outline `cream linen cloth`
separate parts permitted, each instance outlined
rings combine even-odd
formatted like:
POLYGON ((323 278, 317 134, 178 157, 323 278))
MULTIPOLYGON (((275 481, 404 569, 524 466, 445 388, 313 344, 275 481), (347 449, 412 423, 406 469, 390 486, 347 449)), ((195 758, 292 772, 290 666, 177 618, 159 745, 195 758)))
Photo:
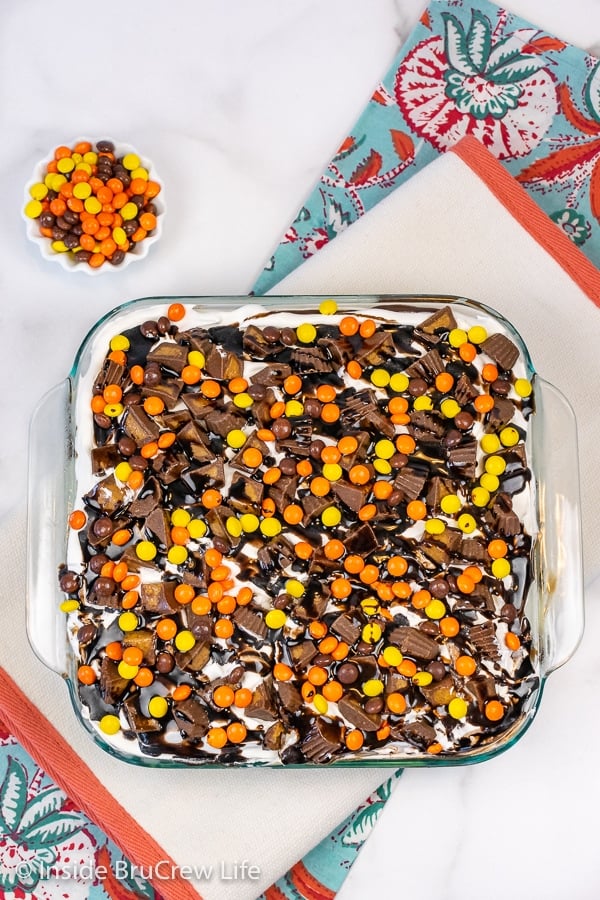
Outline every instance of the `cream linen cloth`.
POLYGON ((600 543, 595 538, 600 502, 600 467, 597 462, 600 439, 600 418, 596 406, 595 392, 600 382, 600 311, 549 254, 526 231, 463 160, 451 152, 434 161, 382 201, 318 253, 276 285, 271 294, 319 294, 428 293, 453 294, 480 301, 499 311, 516 326, 528 347, 536 370, 565 394, 577 415, 581 476, 585 582, 600 572, 600 543))

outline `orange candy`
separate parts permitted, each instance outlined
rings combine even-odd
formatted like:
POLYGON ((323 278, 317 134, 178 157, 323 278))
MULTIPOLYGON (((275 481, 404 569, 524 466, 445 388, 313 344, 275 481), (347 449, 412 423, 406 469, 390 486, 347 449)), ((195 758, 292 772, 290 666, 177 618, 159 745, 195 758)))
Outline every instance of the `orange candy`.
POLYGON ((231 687, 227 685, 221 685, 215 689, 212 696, 213 701, 219 708, 226 708, 230 706, 234 703, 235 693, 231 687))
POLYGON ((167 316, 171 321, 176 322, 180 321, 184 318, 186 310, 184 305, 180 303, 172 303, 168 308, 167 312, 167 316))
POLYGON ((284 379, 283 387, 285 392, 290 395, 294 395, 302 390, 302 381, 300 377, 296 375, 290 375, 284 379))
POLYGON ((345 336, 351 336, 356 334, 359 329, 359 322, 354 316, 347 316, 342 318, 339 324, 339 331, 345 336))
POLYGON ((94 684, 97 678, 96 674, 94 670, 91 666, 83 665, 79 667, 77 673, 78 680, 83 684, 88 685, 94 684))
POLYGON ((505 639, 505 643, 508 649, 514 652, 518 650, 521 646, 521 642, 518 636, 512 632, 507 632, 505 639))
POLYGON ((177 630, 177 626, 174 620, 169 618, 159 619, 156 625, 156 632, 159 638, 162 640, 168 641, 175 637, 177 630))
POLYGON ((239 708, 245 708, 251 704, 252 700, 252 692, 247 688, 240 688, 235 691, 234 700, 234 705, 239 708))
POLYGON ((502 703, 496 700, 490 700, 485 705, 484 711, 486 718, 490 721, 499 721, 503 718, 505 711, 502 703))
POLYGON ((336 389, 331 385, 326 384, 318 386, 316 394, 317 394, 317 399, 323 403, 330 403, 335 400, 336 396, 336 389))
POLYGON ((407 705, 404 696, 398 692, 389 693, 386 699, 386 704, 391 713, 399 716, 405 712, 407 705))
POLYGON ((371 473, 367 466, 361 464, 357 464, 352 467, 349 472, 349 478, 352 483, 362 486, 368 483, 371 478, 371 473))
POLYGON ((360 749, 363 745, 364 741, 364 737, 362 733, 358 730, 352 730, 346 734, 345 743, 347 748, 352 751, 356 751, 360 749))
POLYGON ((343 556, 345 548, 341 541, 334 539, 327 542, 324 547, 324 553, 326 558, 330 560, 336 560, 343 556))
POLYGON ((454 666, 458 674, 464 677, 470 677, 476 671, 477 665, 475 661, 472 657, 465 655, 461 655, 455 660, 454 666))
POLYGON ((230 742, 235 744, 243 742, 246 738, 247 732, 246 726, 240 722, 234 722, 229 725, 226 731, 227 737, 230 742))
POLYGON ((338 442, 337 446, 339 450, 341 455, 349 455, 355 452, 358 447, 358 443, 357 439, 352 436, 343 436, 338 442))
POLYGON ((413 500, 408 503, 406 511, 409 518, 417 521, 425 518, 427 511, 425 504, 419 500, 413 500))
POLYGON ((69 526, 74 530, 80 530, 86 524, 87 518, 86 514, 81 510, 74 510, 69 517, 69 526))
POLYGON ((282 663, 276 663, 273 668, 273 677, 278 681, 289 681, 293 676, 293 672, 291 668, 287 665, 282 663))
POLYGON ((336 702, 343 696, 343 689, 341 684, 336 681, 331 681, 323 685, 322 692, 323 696, 329 701, 336 702))

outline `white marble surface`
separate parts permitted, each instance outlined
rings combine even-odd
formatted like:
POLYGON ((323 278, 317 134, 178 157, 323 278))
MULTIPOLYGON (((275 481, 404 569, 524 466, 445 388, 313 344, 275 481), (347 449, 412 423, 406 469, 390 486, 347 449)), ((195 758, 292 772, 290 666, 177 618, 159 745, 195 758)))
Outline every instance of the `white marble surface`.
MULTIPOLYGON (((328 157, 346 133, 424 5, 418 0, 300 2, 187 0, 122 4, 106 0, 95 14, 88 5, 59 10, 39 0, 0 2, 0 317, 3 345, 0 355, 1 406, 6 424, 0 448, 0 515, 25 504, 27 423, 37 399, 67 374, 80 340, 99 315, 128 298, 158 294, 246 293, 328 157), (143 263, 93 279, 44 262, 37 249, 26 241, 19 215, 23 188, 35 162, 57 143, 83 133, 129 141, 154 160, 165 182, 168 211, 163 238, 143 263)), ((595 762, 600 733, 597 720, 597 657, 591 637, 600 627, 597 590, 589 590, 587 638, 572 663, 551 678, 537 722, 515 749, 496 760, 470 769, 407 772, 339 896, 345 900, 374 896, 410 896, 418 900, 493 900, 497 897, 591 900, 600 894, 600 859, 596 845, 595 813, 600 803, 600 780, 595 762)), ((544 0, 513 0, 509 8, 582 47, 600 46, 600 0, 549 4, 544 0)))

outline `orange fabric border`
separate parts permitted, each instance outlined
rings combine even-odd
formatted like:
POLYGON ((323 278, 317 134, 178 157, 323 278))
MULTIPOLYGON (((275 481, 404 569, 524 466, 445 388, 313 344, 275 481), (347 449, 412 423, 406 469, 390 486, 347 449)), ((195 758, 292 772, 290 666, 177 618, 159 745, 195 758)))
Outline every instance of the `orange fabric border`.
MULTIPOLYGON (((177 871, 177 865, 162 849, 159 845, 115 799, 69 745, 58 731, 26 696, 4 670, 0 667, 0 706, 2 719, 17 739, 32 757, 92 821, 96 822, 135 865, 154 868, 160 859, 167 862, 161 868, 172 867, 177 871)), ((173 879, 163 880, 153 886, 167 900, 203 900, 190 882, 178 874, 173 879)))
POLYGON ((596 305, 600 307, 600 272, 586 256, 548 216, 535 202, 527 192, 486 148, 475 138, 469 135, 463 138, 450 149, 468 165, 502 204, 519 223, 546 251, 577 284, 596 305))

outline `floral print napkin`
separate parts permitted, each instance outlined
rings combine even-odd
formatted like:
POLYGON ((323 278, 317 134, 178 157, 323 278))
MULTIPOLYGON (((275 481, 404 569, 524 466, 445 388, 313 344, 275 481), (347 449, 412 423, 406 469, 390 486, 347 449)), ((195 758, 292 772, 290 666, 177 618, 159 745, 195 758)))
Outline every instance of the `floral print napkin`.
POLYGON ((263 294, 425 165, 469 134, 478 139, 505 167, 592 262, 600 268, 600 60, 564 42, 502 8, 483 0, 435 0, 426 10, 372 96, 370 102, 333 157, 254 286, 254 294, 263 294))

